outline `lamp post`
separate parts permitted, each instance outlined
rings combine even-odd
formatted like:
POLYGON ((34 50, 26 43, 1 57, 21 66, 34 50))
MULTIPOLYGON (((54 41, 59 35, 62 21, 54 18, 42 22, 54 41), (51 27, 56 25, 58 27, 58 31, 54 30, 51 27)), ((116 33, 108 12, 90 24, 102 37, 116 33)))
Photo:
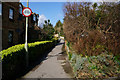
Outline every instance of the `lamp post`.
MULTIPOLYGON (((28 45, 27 41, 28 31, 28 17, 26 17, 26 29, 25 40, 25 44, 26 56, 26 66, 28 67, 29 62, 28 57, 28 45)), ((27 7, 29 7, 29 0, 27 0, 27 7)))

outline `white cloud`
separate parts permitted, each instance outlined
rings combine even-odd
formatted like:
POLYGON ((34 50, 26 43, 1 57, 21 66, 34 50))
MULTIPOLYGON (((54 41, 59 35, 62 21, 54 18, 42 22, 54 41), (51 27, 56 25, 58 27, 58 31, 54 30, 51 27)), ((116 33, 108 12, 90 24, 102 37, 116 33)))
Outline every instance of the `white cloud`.
POLYGON ((38 26, 43 27, 44 21, 48 19, 42 14, 43 15, 39 15, 39 17, 38 26))

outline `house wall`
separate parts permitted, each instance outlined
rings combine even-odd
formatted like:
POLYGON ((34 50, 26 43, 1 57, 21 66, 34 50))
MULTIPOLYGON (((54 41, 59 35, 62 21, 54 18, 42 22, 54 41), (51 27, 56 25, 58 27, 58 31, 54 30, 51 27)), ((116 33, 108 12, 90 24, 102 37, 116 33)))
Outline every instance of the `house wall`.
MULTIPOLYGON (((2 48, 5 49, 9 47, 17 44, 24 43, 25 41, 25 30, 26 24, 25 26, 26 22, 25 21, 26 19, 23 15, 19 13, 19 6, 20 4, 24 7, 23 8, 25 7, 20 3, 18 2, 2 2, 2 48), (11 44, 9 44, 8 39, 8 35, 9 31, 12 31, 13 33, 13 43, 11 44), (9 19, 9 9, 12 8, 13 8, 14 12, 13 11, 14 15, 14 19, 12 20, 9 19)), ((35 24, 32 19, 33 19, 32 16, 32 14, 29 18, 29 28, 34 27, 35 24)), ((30 34, 29 36, 31 36, 30 34)))
POLYGON ((18 43, 18 34, 17 30, 19 27, 18 23, 19 9, 19 5, 18 7, 19 3, 2 3, 2 44, 3 42, 2 47, 5 48, 6 48, 13 45, 18 43), (12 45, 9 45, 8 42, 8 33, 9 31, 13 31, 13 41, 12 45), (12 20, 9 19, 9 9, 12 8, 13 8, 14 12, 13 10, 14 15, 14 19, 12 20))

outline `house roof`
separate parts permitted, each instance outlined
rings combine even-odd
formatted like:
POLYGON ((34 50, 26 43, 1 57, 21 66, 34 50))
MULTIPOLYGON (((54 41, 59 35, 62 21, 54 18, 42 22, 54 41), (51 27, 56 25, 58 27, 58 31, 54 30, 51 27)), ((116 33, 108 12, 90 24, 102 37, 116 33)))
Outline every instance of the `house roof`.
MULTIPOLYGON (((26 7, 20 2, 18 3, 21 4, 23 7, 24 8, 26 7)), ((31 13, 34 14, 38 16, 40 15, 33 12, 31 13)))

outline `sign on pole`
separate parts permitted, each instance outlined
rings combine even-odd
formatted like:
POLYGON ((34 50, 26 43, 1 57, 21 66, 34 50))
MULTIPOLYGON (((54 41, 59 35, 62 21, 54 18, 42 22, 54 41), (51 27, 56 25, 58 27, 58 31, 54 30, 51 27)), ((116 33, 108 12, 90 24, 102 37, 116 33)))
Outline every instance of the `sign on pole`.
POLYGON ((22 10, 22 14, 26 17, 28 17, 32 14, 32 10, 29 8, 27 7, 22 10))
POLYGON ((28 67, 29 62, 28 55, 28 48, 27 37, 28 33, 27 35, 28 29, 28 17, 32 14, 32 10, 28 7, 28 0, 27 2, 27 7, 22 10, 22 14, 26 17, 26 30, 25 43, 26 56, 26 66, 28 67))

